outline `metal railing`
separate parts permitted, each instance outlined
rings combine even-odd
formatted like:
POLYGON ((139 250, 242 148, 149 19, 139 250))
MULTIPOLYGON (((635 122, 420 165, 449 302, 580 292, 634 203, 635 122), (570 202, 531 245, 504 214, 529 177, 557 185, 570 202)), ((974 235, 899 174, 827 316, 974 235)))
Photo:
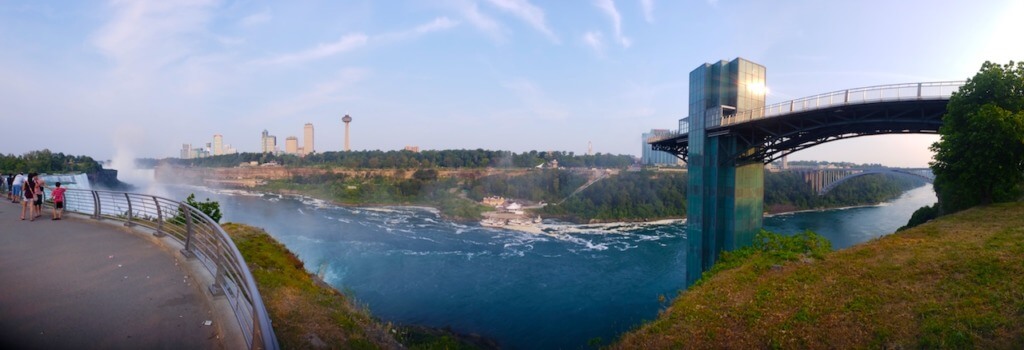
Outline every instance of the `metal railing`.
POLYGON ((250 349, 275 349, 279 348, 269 317, 253 277, 239 251, 225 231, 213 220, 203 212, 185 203, 151 195, 109 191, 65 189, 65 210, 87 215, 98 220, 110 219, 124 222, 126 226, 140 226, 152 229, 158 237, 169 236, 183 245, 182 254, 190 259, 197 259, 214 278, 214 283, 208 288, 214 296, 226 296, 250 349))
POLYGON ((841 90, 769 105, 764 107, 741 111, 737 111, 732 115, 723 116, 722 110, 717 108, 707 111, 705 122, 709 128, 730 125, 795 113, 835 107, 839 106, 883 102, 922 100, 934 100, 949 99, 951 95, 967 82, 963 81, 943 81, 941 82, 927 82, 883 85, 841 90))

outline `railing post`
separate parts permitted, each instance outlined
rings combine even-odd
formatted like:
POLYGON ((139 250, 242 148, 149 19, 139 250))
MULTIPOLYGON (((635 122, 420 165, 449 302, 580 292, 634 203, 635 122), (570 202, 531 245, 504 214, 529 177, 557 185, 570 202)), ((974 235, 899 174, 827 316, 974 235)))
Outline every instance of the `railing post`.
POLYGON ((849 102, 849 90, 845 90, 844 93, 844 104, 848 104, 849 102))
POLYGON ((218 296, 225 295, 225 290, 224 290, 226 270, 224 260, 224 254, 220 252, 217 256, 217 269, 215 273, 215 279, 214 283, 209 286, 209 290, 213 296, 218 296))
POLYGON ((136 225, 132 222, 133 218, 133 209, 131 199, 128 193, 124 193, 128 207, 127 221, 124 225, 130 227, 136 225))
POLYGON ((920 99, 921 99, 922 95, 922 83, 918 83, 917 86, 917 98, 920 99))
POLYGON ((164 221, 161 208, 158 200, 156 196, 153 196, 152 198, 154 202, 157 213, 157 227, 154 236, 158 237, 162 237, 166 235, 162 230, 164 221))
POLYGON ((90 191, 93 197, 94 203, 94 209, 93 218, 97 220, 101 220, 102 219, 101 212, 101 206, 99 196, 97 191, 90 191))
POLYGON ((180 252, 187 258, 192 258, 196 256, 191 250, 191 242, 194 232, 194 228, 192 216, 189 211, 188 207, 183 204, 179 206, 179 212, 185 215, 186 230, 186 234, 184 248, 180 252))

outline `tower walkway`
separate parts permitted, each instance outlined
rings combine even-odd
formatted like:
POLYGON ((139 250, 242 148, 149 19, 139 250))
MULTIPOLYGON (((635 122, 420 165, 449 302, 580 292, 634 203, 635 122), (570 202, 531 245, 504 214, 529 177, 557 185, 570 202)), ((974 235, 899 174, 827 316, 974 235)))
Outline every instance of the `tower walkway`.
POLYGON ((237 327, 230 324, 234 317, 229 309, 224 311, 203 288, 201 278, 188 261, 154 236, 125 228, 120 222, 93 220, 81 215, 66 213, 61 221, 52 221, 49 208, 44 208, 43 215, 34 221, 19 219, 21 206, 4 200, 0 205, 0 344, 5 348, 67 349, 80 348, 147 349, 151 348, 200 349, 246 348, 246 344, 237 327))

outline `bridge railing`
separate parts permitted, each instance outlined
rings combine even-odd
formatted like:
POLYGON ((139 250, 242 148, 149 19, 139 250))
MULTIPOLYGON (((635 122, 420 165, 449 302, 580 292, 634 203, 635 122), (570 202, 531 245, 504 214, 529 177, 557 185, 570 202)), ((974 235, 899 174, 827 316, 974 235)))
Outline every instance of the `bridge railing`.
POLYGON ((240 253, 226 232, 213 220, 203 212, 185 203, 151 195, 110 191, 65 189, 65 210, 87 215, 98 220, 115 220, 123 222, 127 226, 140 226, 150 228, 157 237, 169 236, 183 245, 181 253, 188 258, 198 259, 215 281, 208 289, 213 295, 226 297, 250 349, 275 349, 279 348, 269 317, 252 275, 240 253))
POLYGON ((947 99, 965 83, 965 81, 944 81, 942 82, 928 82, 884 85, 865 87, 836 91, 769 105, 765 107, 742 111, 737 111, 733 114, 723 115, 722 110, 716 108, 708 111, 705 116, 706 126, 713 127, 731 125, 761 119, 801 112, 841 106, 881 102, 947 99))

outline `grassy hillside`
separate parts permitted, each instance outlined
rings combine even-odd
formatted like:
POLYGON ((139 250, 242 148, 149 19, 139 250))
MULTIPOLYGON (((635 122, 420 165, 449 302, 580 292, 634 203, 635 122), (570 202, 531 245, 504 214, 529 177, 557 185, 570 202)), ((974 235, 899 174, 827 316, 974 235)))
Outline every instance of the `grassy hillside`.
POLYGON ((239 249, 253 274, 273 324, 274 330, 282 349, 303 349, 318 348, 341 349, 459 349, 494 348, 494 344, 485 339, 457 335, 445 330, 413 326, 397 326, 380 322, 372 317, 367 310, 358 307, 345 295, 308 273, 299 259, 284 246, 261 229, 234 223, 228 223, 223 225, 239 249))
POLYGON ((1010 348, 1019 348, 1024 339, 1024 203, 1007 203, 972 209, 857 246, 823 255, 820 259, 802 258, 779 265, 764 265, 764 252, 755 252, 734 267, 719 272, 680 296, 657 319, 624 336, 614 348, 1010 348))

